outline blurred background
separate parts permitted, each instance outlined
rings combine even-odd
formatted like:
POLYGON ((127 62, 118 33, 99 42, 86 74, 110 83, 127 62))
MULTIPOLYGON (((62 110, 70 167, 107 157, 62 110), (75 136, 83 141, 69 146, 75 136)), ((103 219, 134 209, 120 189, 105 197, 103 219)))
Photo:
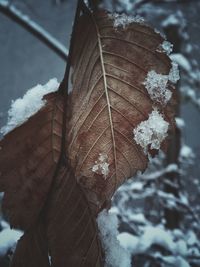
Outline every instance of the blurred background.
MULTIPOLYGON (((200 165, 200 144, 199 140, 200 126, 200 34, 200 0, 111 0, 109 1, 99 1, 101 6, 112 12, 123 12, 132 15, 140 15, 160 32, 165 35, 174 47, 171 58, 179 64, 181 77, 178 87, 179 93, 179 105, 177 109, 177 129, 172 141, 168 155, 160 155, 150 163, 149 169, 143 175, 139 175, 122 186, 115 195, 113 199, 112 212, 116 213, 119 219, 119 234, 118 238, 122 246, 132 252, 134 267, 164 267, 170 266, 179 267, 200 267, 200 165)), ((8 110, 12 101, 22 96, 30 88, 38 84, 44 84, 55 76, 60 82, 63 77, 65 66, 65 56, 67 52, 76 4, 76 1, 68 0, 12 0, 8 1, 0 0, 0 128, 6 123, 8 110)), ((9 227, 1 213, 0 222, 0 267, 8 266, 9 259, 16 240, 19 236, 18 232, 9 232, 9 227)))

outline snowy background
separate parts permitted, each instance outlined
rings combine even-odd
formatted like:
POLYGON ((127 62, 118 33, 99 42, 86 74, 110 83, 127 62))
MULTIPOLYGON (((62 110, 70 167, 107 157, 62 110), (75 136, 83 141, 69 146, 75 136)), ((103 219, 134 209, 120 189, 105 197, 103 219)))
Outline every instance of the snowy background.
MULTIPOLYGON (((144 173, 129 181, 120 188, 113 199, 113 206, 109 214, 101 214, 98 220, 99 226, 109 219, 108 229, 103 229, 101 233, 104 239, 112 243, 115 250, 111 252, 105 242, 104 247, 108 250, 113 267, 129 267, 132 258, 132 266, 139 267, 165 267, 170 266, 179 267, 200 267, 200 176, 200 167, 198 163, 200 159, 200 144, 199 140, 200 124, 199 114, 200 110, 200 63, 199 43, 200 19, 199 15, 200 9, 200 0, 164 1, 122 1, 118 0, 108 1, 104 0, 104 5, 110 10, 137 14, 142 16, 168 38, 174 45, 172 57, 179 64, 181 72, 181 81, 179 85, 180 95, 180 104, 177 113, 177 125, 179 130, 168 156, 161 155, 151 163, 148 170, 144 173), (115 260, 120 251, 121 261, 115 260), (121 251, 120 244, 126 252, 121 251)), ((39 84, 46 84, 53 76, 61 81, 66 63, 53 51, 9 18, 0 13, 0 88, 1 92, 0 103, 0 128, 7 123, 7 112, 11 104, 11 100, 16 99, 24 95, 27 89, 39 84)), ((66 47, 68 47, 69 39, 76 2, 71 0, 48 0, 44 1, 34 0, 16 0, 10 1, 12 5, 41 26, 66 47)), ((17 231, 11 231, 2 214, 0 212, 0 267, 6 267, 15 244, 21 233, 17 231)))

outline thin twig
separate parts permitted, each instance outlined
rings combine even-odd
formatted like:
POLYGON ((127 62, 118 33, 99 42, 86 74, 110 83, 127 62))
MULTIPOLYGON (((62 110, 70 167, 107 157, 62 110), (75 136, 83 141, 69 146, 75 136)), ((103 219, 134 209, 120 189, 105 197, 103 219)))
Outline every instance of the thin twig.
POLYGON ((64 60, 67 61, 68 56, 68 52, 66 48, 55 38, 43 28, 41 26, 24 14, 13 5, 13 4, 6 0, 0 0, 0 12, 2 13, 8 17, 28 31, 28 32, 32 34, 51 49, 52 50, 60 57, 64 60))

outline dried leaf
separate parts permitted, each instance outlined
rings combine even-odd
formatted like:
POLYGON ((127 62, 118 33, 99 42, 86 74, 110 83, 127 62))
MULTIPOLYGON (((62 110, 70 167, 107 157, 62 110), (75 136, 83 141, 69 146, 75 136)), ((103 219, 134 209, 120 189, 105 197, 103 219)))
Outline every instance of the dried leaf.
MULTIPOLYGON (((145 87, 144 82, 150 70, 168 75, 172 66, 169 58, 163 53, 158 52, 157 49, 163 41, 162 37, 147 26, 133 23, 125 27, 113 28, 113 18, 105 13, 91 13, 86 9, 80 19, 78 25, 75 29, 75 39, 73 43, 72 64, 72 80, 73 90, 70 97, 70 104, 67 108, 68 115, 67 128, 67 149, 69 161, 66 166, 58 164, 63 146, 63 127, 67 127, 63 122, 65 117, 64 108, 67 104, 63 95, 59 91, 46 96, 46 105, 25 123, 8 134, 0 143, 1 148, 0 167, 1 171, 0 182, 0 190, 5 192, 3 207, 7 214, 12 225, 26 230, 17 247, 12 263, 12 267, 38 266, 47 267, 51 265, 55 267, 73 266, 90 267, 103 267, 103 255, 98 233, 95 216, 110 200, 112 195, 123 181, 132 176, 139 170, 143 170, 147 167, 148 158, 142 148, 134 141, 133 131, 139 123, 148 119, 149 115, 156 106, 164 119, 170 123, 170 131, 173 127, 173 118, 174 92, 171 100, 165 105, 153 102, 145 87), (51 264, 49 260, 49 254, 51 258, 51 264)), ((154 150, 149 150, 149 154, 155 154, 154 150)), ((164 140, 162 148, 167 146, 164 140)), ((172 89, 170 82, 167 88, 172 89)))
POLYGON ((46 105, 33 116, 25 123, 7 134, 0 143, 1 150, 0 153, 0 168, 1 172, 0 181, 0 190, 5 192, 3 203, 3 209, 7 215, 10 223, 14 227, 19 228, 24 230, 34 225, 41 210, 44 204, 51 185, 56 166, 60 155, 62 130, 63 99, 61 94, 53 93, 46 96, 46 105))
POLYGON ((43 222, 42 221, 38 223, 34 226, 34 227, 25 232, 25 233, 22 237, 18 242, 14 255, 11 262, 11 267, 50 267, 50 265, 48 253, 48 247, 46 235, 46 230, 43 222))
MULTIPOLYGON (((70 106, 71 117, 69 125, 69 155, 77 180, 85 191, 89 201, 95 212, 99 211, 105 201, 109 200, 118 187, 128 178, 134 176, 138 170, 143 170, 147 167, 148 158, 141 147, 133 139, 133 129, 142 121, 147 120, 155 105, 151 99, 144 85, 145 78, 150 70, 167 75, 172 67, 170 60, 165 54, 157 51, 158 46, 163 42, 163 38, 148 26, 133 22, 125 27, 113 28, 113 18, 105 13, 90 14, 86 12, 80 19, 76 32, 76 36, 74 44, 74 52, 72 56, 72 81, 73 87, 70 106)), ((173 115, 174 95, 173 91, 173 97, 166 106, 156 102, 156 105, 166 121, 173 127, 173 115)), ((172 90, 172 83, 168 87, 172 90)), ((148 151, 152 154, 156 151, 148 151)))
POLYGON ((48 236, 49 252, 50 253, 52 266, 57 267, 73 266, 90 267, 99 267, 103 266, 102 250, 98 235, 98 231, 96 222, 96 218, 92 214, 87 199, 83 193, 74 176, 72 170, 64 168, 60 170, 56 180, 46 208, 47 236, 48 236))
POLYGON ((14 256, 11 263, 11 267, 23 267, 27 266, 34 267, 39 266, 43 267, 54 266, 82 266, 84 267, 103 266, 102 250, 98 235, 98 231, 95 218, 92 214, 87 200, 70 169, 65 167, 58 169, 58 160, 60 156, 63 118, 63 107, 64 99, 62 95, 57 92, 46 96, 47 104, 25 123, 8 134, 1 142, 2 150, 2 155, 0 159, 0 166, 2 171, 1 180, 1 190, 5 189, 4 204, 4 208, 9 217, 10 222, 13 226, 25 229, 25 233, 18 243, 14 256), (51 265, 49 262, 49 254, 51 257, 51 265), (55 176, 55 169, 57 172, 55 176))

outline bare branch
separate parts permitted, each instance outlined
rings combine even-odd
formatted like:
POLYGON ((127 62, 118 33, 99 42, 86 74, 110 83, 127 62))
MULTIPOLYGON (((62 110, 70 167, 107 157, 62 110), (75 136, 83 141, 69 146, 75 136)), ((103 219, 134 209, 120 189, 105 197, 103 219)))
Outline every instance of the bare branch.
POLYGON ((21 26, 36 37, 37 38, 46 45, 52 50, 60 57, 64 60, 66 61, 68 56, 68 52, 66 48, 55 38, 43 28, 38 24, 32 20, 15 7, 15 6, 8 1, 6 0, 0 0, 0 12, 1 12, 8 17, 21 26))

